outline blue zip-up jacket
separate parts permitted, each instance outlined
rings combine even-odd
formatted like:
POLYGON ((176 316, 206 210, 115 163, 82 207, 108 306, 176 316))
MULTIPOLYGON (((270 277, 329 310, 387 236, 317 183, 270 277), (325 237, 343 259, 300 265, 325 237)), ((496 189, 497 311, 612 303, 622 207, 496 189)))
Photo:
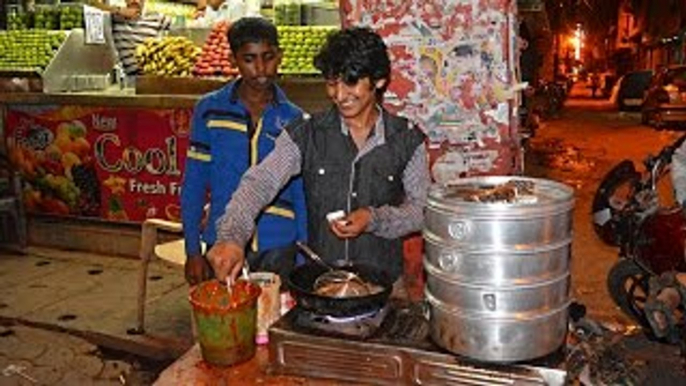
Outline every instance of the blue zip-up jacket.
MULTIPOLYGON (((252 122, 248 111, 239 99, 237 90, 240 79, 206 95, 196 104, 192 119, 190 143, 188 147, 181 198, 182 217, 186 252, 187 256, 199 255, 201 251, 201 238, 207 245, 214 245, 216 238, 216 221, 224 212, 227 204, 246 170, 266 157, 273 149, 275 139, 289 122, 302 116, 302 110, 289 101, 281 89, 276 86, 273 102, 266 107, 259 122, 252 122), (208 194, 210 203, 209 219, 201 236, 201 221, 208 194)), ((297 240, 307 240, 306 226, 307 220, 302 179, 298 177, 290 181, 258 218, 256 232, 249 246, 254 251, 262 251, 285 246, 297 240)))

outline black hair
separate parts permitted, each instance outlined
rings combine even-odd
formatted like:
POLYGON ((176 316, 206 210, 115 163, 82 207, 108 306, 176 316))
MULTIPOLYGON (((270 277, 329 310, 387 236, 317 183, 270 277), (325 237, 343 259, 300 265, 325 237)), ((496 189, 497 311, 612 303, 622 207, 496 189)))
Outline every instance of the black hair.
MULTIPOLYGON (((354 84, 362 78, 369 77, 372 83, 382 79, 390 80, 390 61, 386 46, 382 38, 369 28, 353 27, 335 32, 328 37, 326 42, 314 59, 314 66, 321 71, 325 79, 339 79, 348 84, 354 84)), ((385 86, 383 90, 378 90, 382 95, 385 90, 385 86)))
POLYGON ((278 35, 276 27, 267 19, 260 17, 243 17, 232 24, 228 32, 228 39, 231 50, 235 53, 248 43, 266 43, 274 47, 279 47, 278 35))

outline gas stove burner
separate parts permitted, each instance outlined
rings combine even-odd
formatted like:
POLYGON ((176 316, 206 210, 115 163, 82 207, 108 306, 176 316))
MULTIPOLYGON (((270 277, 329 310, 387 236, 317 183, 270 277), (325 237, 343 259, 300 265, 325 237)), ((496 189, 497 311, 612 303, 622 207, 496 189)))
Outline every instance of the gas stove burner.
POLYGON ((388 307, 385 307, 369 313, 347 317, 336 317, 329 315, 323 315, 303 310, 296 310, 293 325, 299 327, 317 332, 325 333, 334 336, 340 336, 364 339, 373 335, 381 325, 388 312, 388 307))
POLYGON ((332 322, 328 317, 311 313, 296 306, 269 328, 270 371, 276 374, 286 374, 334 379, 351 384, 372 383, 380 385, 417 384, 485 385, 494 386, 559 386, 567 384, 564 357, 557 361, 504 365, 481 363, 446 352, 431 341, 424 305, 399 303, 391 299, 387 306, 379 312, 365 317, 360 320, 360 316, 332 322))
POLYGON ((377 310, 371 312, 353 316, 345 317, 339 317, 328 315, 323 315, 313 314, 314 320, 320 321, 324 323, 353 323, 375 317, 379 313, 384 312, 381 310, 377 310))

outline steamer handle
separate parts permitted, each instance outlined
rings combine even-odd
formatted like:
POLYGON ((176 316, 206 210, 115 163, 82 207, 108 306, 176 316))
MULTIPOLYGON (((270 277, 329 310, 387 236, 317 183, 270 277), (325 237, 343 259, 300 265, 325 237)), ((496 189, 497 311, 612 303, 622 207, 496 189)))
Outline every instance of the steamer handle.
POLYGON ((484 294, 483 297, 484 306, 490 311, 495 311, 496 309, 496 298, 494 294, 484 294))

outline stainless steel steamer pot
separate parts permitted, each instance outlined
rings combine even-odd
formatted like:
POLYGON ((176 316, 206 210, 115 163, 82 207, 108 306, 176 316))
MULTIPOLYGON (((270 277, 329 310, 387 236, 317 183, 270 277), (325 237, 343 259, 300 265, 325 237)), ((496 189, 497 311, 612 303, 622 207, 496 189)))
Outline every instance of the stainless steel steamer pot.
POLYGON ((426 296, 430 309, 430 322, 432 338, 438 344, 455 353, 484 361, 509 362, 533 359, 553 352, 563 343, 566 336, 570 284, 569 265, 571 254, 573 190, 565 185, 550 180, 505 176, 492 176, 461 179, 450 185, 433 185, 430 190, 423 233, 426 249, 424 264, 427 274, 426 296), (468 202, 453 194, 453 189, 457 188, 500 185, 514 179, 534 184, 534 200, 514 203, 500 202, 492 203, 468 202))

